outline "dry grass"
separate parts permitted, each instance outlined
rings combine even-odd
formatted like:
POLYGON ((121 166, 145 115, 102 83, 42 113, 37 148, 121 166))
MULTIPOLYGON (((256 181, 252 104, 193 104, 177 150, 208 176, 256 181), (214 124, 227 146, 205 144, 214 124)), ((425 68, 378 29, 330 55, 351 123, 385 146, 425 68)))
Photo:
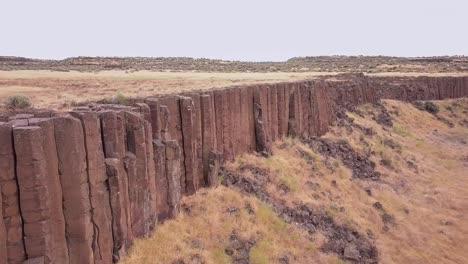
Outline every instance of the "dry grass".
MULTIPOLYGON (((429 113, 417 110, 412 104, 388 100, 384 102, 398 127, 384 129, 370 118, 372 112, 376 110, 368 104, 360 109, 364 116, 350 114, 360 126, 373 128, 375 135, 366 137, 358 128, 350 132, 346 128, 335 127, 325 137, 338 141, 344 139, 359 152, 372 153, 370 157, 377 165, 376 169, 383 174, 381 180, 376 182, 353 179, 351 171, 338 160, 319 155, 296 139, 288 138, 274 144, 274 155, 266 159, 251 155, 240 156, 227 167, 235 171, 246 164, 266 170, 270 179, 265 188, 271 197, 290 206, 303 203, 322 208, 339 223, 353 227, 363 234, 370 233, 375 237, 381 263, 468 263, 468 180, 466 172, 468 167, 468 127, 461 125, 468 109, 468 99, 462 99, 453 101, 437 102, 441 110, 439 115, 454 123, 452 128, 429 113), (385 225, 382 219, 382 213, 372 206, 379 201, 386 212, 394 217, 395 224, 385 225), (288 186, 289 192, 282 191, 281 185, 288 186), (379 163, 384 159, 389 161, 391 165, 379 163), (367 194, 366 189, 371 189, 371 195, 367 194)), ((209 263, 230 263, 224 252, 229 234, 235 229, 244 239, 256 239, 257 243, 250 253, 252 263, 276 263, 280 256, 289 253, 293 258, 291 263, 341 263, 335 256, 322 254, 318 249, 324 238, 319 232, 311 237, 296 227, 284 223, 264 204, 253 198, 223 187, 212 190, 203 190, 196 195, 184 198, 184 202, 190 209, 190 214, 184 213, 178 219, 169 221, 160 226, 151 238, 137 241, 130 255, 123 263, 169 263, 178 258, 188 259, 195 254, 199 254, 209 263), (195 249, 190 246, 194 238, 203 242, 203 249, 195 249), (231 207, 242 208, 236 217, 225 212, 231 207), (256 213, 250 216, 244 208, 247 202, 253 206, 256 213)), ((243 170, 244 177, 254 177, 249 170, 243 170)))
POLYGON ((159 226, 150 238, 137 240, 129 255, 120 263, 170 263, 180 259, 188 263, 191 257, 198 255, 202 257, 207 264, 215 264, 230 263, 230 258, 224 251, 228 245, 230 235, 234 230, 241 239, 248 240, 252 239, 257 241, 255 245, 250 252, 251 263, 261 264, 266 263, 276 263, 280 257, 290 254, 306 263, 332 263, 336 261, 336 257, 321 254, 314 243, 308 239, 308 234, 294 226, 288 225, 276 216, 270 208, 253 197, 245 196, 235 191, 221 186, 216 189, 206 189, 191 197, 183 197, 184 208, 190 208, 190 212, 184 211, 177 219, 168 221, 159 226), (246 208, 247 203, 251 206, 255 213, 249 214, 246 208), (238 208, 239 212, 229 214, 228 208, 238 208))
POLYGON ((161 72, 139 71, 103 71, 94 73, 86 72, 62 72, 40 71, 0 71, 0 102, 9 96, 20 93, 29 96, 37 107, 46 107, 58 109, 65 109, 72 102, 76 103, 109 98, 119 92, 128 97, 143 97, 194 90, 208 89, 225 86, 269 82, 275 82, 308 79, 323 75, 330 75, 335 73, 308 72, 304 73, 284 73, 280 72, 272 73, 214 73, 192 72, 161 72))

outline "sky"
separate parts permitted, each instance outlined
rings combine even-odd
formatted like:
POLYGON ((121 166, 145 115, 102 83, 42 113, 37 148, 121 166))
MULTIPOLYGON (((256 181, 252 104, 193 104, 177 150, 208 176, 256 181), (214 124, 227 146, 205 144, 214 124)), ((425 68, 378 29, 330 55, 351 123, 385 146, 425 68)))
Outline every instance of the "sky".
POLYGON ((342 55, 436 56, 441 55, 468 55, 468 0, 462 0, 308 0, 178 0, 154 1, 132 0, 123 1, 115 0, 0 0, 0 56, 20 56, 36 58, 59 59, 76 56, 115 56, 188 57, 254 61, 279 61, 298 56, 342 55))

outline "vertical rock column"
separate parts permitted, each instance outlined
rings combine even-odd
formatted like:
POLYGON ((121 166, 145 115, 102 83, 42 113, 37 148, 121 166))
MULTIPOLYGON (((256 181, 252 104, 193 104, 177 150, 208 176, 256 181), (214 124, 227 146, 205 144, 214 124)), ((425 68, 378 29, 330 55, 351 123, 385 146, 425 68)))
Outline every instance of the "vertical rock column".
POLYGON ((301 115, 302 117, 301 95, 300 90, 295 83, 291 88, 291 94, 289 102, 289 113, 288 130, 288 134, 291 136, 295 136, 299 137, 301 134, 303 126, 302 124, 302 120, 301 115))
POLYGON ((112 263, 113 248, 112 225, 112 214, 110 206, 110 200, 107 183, 108 178, 106 170, 102 141, 100 120, 95 112, 80 112, 72 114, 81 120, 82 125, 85 137, 85 146, 87 161, 87 167, 90 190, 90 199, 92 211, 92 221, 94 232, 93 241, 94 263, 112 263))
POLYGON ((255 130, 253 114, 254 114, 253 107, 254 100, 253 99, 253 91, 255 86, 248 86, 240 89, 241 119, 241 143, 242 147, 241 148, 241 152, 250 152, 255 151, 255 130))
POLYGON ((201 101, 201 97, 200 93, 192 93, 188 95, 192 99, 193 103, 193 108, 194 142, 194 146, 196 155, 195 162, 197 168, 195 177, 199 180, 198 181, 199 188, 206 186, 204 181, 202 151, 203 151, 202 146, 203 142, 202 141, 202 123, 201 101))
POLYGON ((257 151, 261 153, 266 156, 271 155, 271 143, 269 140, 268 131, 269 133, 268 127, 264 121, 266 117, 266 113, 264 111, 268 102, 267 99, 267 94, 265 88, 259 87, 254 91, 254 112, 255 130, 257 151))
POLYGON ((157 222, 157 200, 156 169, 154 159, 153 138, 153 134, 151 124, 148 122, 144 122, 145 133, 146 153, 147 172, 148 180, 148 186, 147 186, 149 194, 150 202, 150 210, 149 214, 148 219, 151 225, 150 228, 150 232, 154 229, 157 222))
POLYGON ((108 181, 110 196, 110 203, 112 215, 113 249, 113 258, 114 262, 118 261, 121 256, 125 255, 133 240, 133 235, 131 229, 130 212, 128 190, 128 181, 126 172, 124 167, 125 149, 125 136, 124 121, 122 115, 113 111, 102 112, 100 116, 103 141, 105 155, 106 173, 108 177, 108 181))
POLYGON ((54 119, 56 142, 57 146, 59 174, 63 192, 63 203, 66 226, 66 234, 68 246, 70 263, 93 263, 94 259, 92 247, 94 230, 91 220, 91 210, 89 186, 87 171, 85 145, 83 132, 81 122, 77 119, 69 117, 61 117, 54 119))
POLYGON ((216 149, 222 156, 224 160, 224 137, 223 132, 224 134, 223 123, 223 118, 225 106, 223 103, 223 91, 221 90, 217 90, 213 92, 213 96, 215 113, 216 125, 216 143, 217 141, 216 149))
POLYGON ((169 215, 168 194, 168 183, 166 173, 166 154, 165 145, 159 140, 154 140, 153 143, 154 156, 155 170, 155 183, 156 189, 157 213, 158 221, 163 221, 167 219, 169 215))
POLYGON ((51 235, 54 241, 54 245, 55 259, 56 263, 68 263, 69 260, 68 255, 68 251, 65 232, 65 221, 63 211, 62 201, 63 197, 58 168, 57 148, 55 138, 55 131, 53 119, 47 118, 34 118, 29 120, 30 125, 41 127, 43 136, 42 144, 47 164, 47 183, 49 195, 51 212, 50 213, 50 220, 52 228, 51 231, 51 235))
MULTIPOLYGON (((178 146, 183 147, 183 141, 182 128, 181 115, 179 101, 180 96, 168 96, 160 99, 160 104, 167 107, 165 108, 161 108, 162 114, 167 114, 168 116, 166 126, 167 124, 167 137, 164 138, 164 140, 176 140, 178 146)), ((184 155, 181 155, 180 160, 180 172, 181 176, 180 178, 180 182, 182 193, 185 193, 186 187, 185 166, 184 159, 184 155)))
MULTIPOLYGON (((217 173, 210 170, 210 160, 220 158, 216 154, 216 125, 214 109, 213 98, 210 94, 205 94, 201 96, 202 129, 203 144, 202 149, 203 170, 205 186, 209 186, 216 185, 214 182, 213 175, 211 174, 216 174, 217 178, 217 173)), ((213 163, 216 161, 212 161, 213 163)))
POLYGON ((278 88, 277 84, 274 84, 270 86, 270 99, 271 97, 270 106, 270 114, 271 134, 271 140, 274 141, 278 139, 278 133, 279 135, 278 126, 278 88))
POLYGON ((6 235, 7 256, 6 261, 8 263, 22 263, 26 258, 23 239, 23 224, 19 206, 19 196, 15 170, 15 155, 13 145, 13 139, 12 128, 10 124, 0 122, 0 186, 3 203, 2 202, 3 222, 5 227, 6 235))
POLYGON ((17 163, 16 164, 17 175, 20 194, 20 203, 21 211, 24 223, 24 233, 25 247, 28 259, 42 257, 45 263, 56 263, 54 239, 52 232, 54 227, 51 223, 51 211, 55 208, 51 208, 47 177, 47 166, 46 157, 42 146, 43 138, 41 127, 32 126, 34 127, 18 127, 14 129, 14 143, 17 163))
POLYGON ((151 119, 150 121, 152 129, 153 135, 153 139, 157 140, 161 140, 161 117, 160 104, 158 99, 154 98, 149 98, 145 100, 146 104, 149 106, 151 119))
POLYGON ((185 170, 185 192, 190 195, 195 193, 198 190, 199 180, 197 176, 197 161, 196 157, 194 125, 193 115, 194 107, 193 103, 192 98, 188 97, 180 97, 180 108, 182 125, 183 145, 183 150, 185 170))
MULTIPOLYGON (((7 234, 5 226, 3 220, 3 211, 0 207, 0 260, 5 260, 5 262, 8 258, 7 251, 7 234)), ((0 205, 4 204, 3 203, 1 192, 1 185, 0 187, 0 205)))
POLYGON ((142 237, 149 233, 154 227, 154 218, 152 215, 153 206, 149 188, 150 182, 148 174, 148 165, 146 145, 146 133, 144 124, 145 120, 137 114, 129 112, 124 112, 126 123, 125 122, 127 143, 126 164, 128 179, 128 186, 130 209, 132 232, 137 237, 142 237))
POLYGON ((181 191, 180 180, 181 175, 180 168, 180 160, 181 154, 180 149, 176 141, 173 140, 169 141, 164 142, 166 153, 165 152, 166 160, 166 171, 168 186, 168 192, 167 203, 169 208, 168 217, 170 218, 174 218, 178 215, 180 206, 181 191))

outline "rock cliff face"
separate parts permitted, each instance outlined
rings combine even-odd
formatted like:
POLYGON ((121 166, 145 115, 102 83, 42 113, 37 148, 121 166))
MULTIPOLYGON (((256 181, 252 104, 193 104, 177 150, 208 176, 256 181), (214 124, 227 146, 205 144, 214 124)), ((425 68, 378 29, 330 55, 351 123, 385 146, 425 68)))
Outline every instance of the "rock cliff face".
POLYGON ((46 263, 115 263, 125 254, 135 238, 148 236, 160 221, 178 216, 180 196, 195 194, 199 188, 218 185, 217 177, 220 164, 231 160, 240 153, 257 151, 265 155, 271 155, 271 143, 285 136, 309 137, 320 136, 326 133, 332 121, 345 110, 364 103, 373 103, 383 98, 411 101, 416 100, 435 100, 468 96, 468 77, 420 78, 367 78, 363 76, 347 76, 332 79, 257 85, 134 100, 133 106, 106 105, 93 104, 87 107, 80 107, 69 113, 40 112, 10 116, 0 124, 0 263, 23 263, 26 259, 46 263))

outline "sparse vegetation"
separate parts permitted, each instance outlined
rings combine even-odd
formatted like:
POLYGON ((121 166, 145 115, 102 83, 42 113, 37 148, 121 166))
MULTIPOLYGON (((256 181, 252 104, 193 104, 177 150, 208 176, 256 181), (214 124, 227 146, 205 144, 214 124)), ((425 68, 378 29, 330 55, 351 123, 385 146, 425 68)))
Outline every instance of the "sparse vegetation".
POLYGON ((426 111, 432 114, 436 114, 439 112, 439 108, 437 105, 430 101, 422 102, 424 101, 415 101, 414 104, 416 108, 422 111, 426 111))
POLYGON ((118 92, 112 99, 112 103, 118 104, 125 105, 128 103, 128 99, 127 98, 122 92, 118 92))
POLYGON ((22 95, 16 95, 8 97, 5 104, 7 109, 14 110, 25 109, 31 107, 32 105, 31 99, 29 97, 22 95))

